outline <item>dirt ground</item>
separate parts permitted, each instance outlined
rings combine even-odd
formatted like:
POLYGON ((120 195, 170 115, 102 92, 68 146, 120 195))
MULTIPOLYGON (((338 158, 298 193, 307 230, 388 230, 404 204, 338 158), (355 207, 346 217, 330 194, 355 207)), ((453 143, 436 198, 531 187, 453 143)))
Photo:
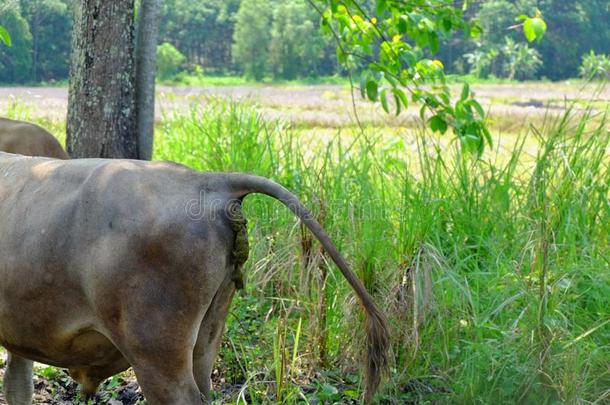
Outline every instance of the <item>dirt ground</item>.
MULTIPOLYGON (((33 403, 43 405, 70 405, 75 403, 72 400, 76 394, 77 387, 68 376, 65 371, 57 369, 47 378, 43 376, 44 372, 39 371, 46 366, 36 363, 36 368, 39 369, 34 376, 34 386, 35 390, 33 398, 33 403)), ((136 404, 138 400, 142 400, 143 396, 132 373, 126 373, 123 378, 118 378, 110 383, 118 385, 113 387, 116 392, 113 399, 109 393, 108 398, 103 398, 103 393, 93 400, 95 403, 112 405, 129 405, 136 404)), ((0 349, 0 386, 4 376, 7 354, 4 350, 0 349)), ((0 405, 7 405, 2 390, 0 390, 0 405)), ((109 385, 106 381, 102 387, 109 385)))
MULTIPOLYGON (((40 405, 126 405, 145 405, 146 401, 139 386, 134 371, 130 369, 102 383, 95 395, 89 398, 81 398, 77 384, 69 376, 66 370, 51 367, 35 362, 35 371, 33 379, 34 387, 33 404, 40 405)), ((220 375, 217 369, 212 374, 213 390, 219 395, 229 397, 240 389, 240 386, 228 384, 220 375)), ((0 348, 0 389, 3 380, 7 355, 6 351, 0 348)), ((0 405, 8 405, 4 397, 2 389, 0 391, 0 405)))

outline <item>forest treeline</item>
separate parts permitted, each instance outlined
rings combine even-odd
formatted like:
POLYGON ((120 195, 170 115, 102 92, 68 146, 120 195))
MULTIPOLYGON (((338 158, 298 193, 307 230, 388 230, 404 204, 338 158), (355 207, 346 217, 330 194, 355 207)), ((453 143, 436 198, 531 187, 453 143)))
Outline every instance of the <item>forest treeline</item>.
MULTIPOLYGON (((180 74, 240 75, 259 80, 264 78, 289 79, 344 74, 343 69, 336 61, 336 48, 334 39, 320 32, 320 15, 311 3, 324 7, 324 1, 318 0, 163 0, 159 54, 159 72, 165 79, 180 74)), ((476 19, 483 33, 473 40, 458 34, 443 40, 437 58, 442 61, 448 73, 470 74, 483 78, 491 76, 521 80, 545 78, 555 80, 584 75, 609 63, 607 57, 594 58, 591 54, 610 55, 610 2, 606 0, 491 0, 475 2, 469 11, 469 17, 476 19), (539 43, 527 44, 515 21, 520 14, 532 15, 540 10, 549 27, 546 37, 539 43)), ((67 80, 69 70, 73 0, 7 0, 0 5, 0 23, 12 34, 13 46, 0 48, 0 83, 35 83, 67 80)))

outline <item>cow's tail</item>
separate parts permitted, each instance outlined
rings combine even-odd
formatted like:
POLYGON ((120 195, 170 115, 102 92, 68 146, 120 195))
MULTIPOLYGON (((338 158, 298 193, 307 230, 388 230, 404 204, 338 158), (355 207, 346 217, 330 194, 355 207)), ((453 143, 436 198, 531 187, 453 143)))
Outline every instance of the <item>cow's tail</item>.
POLYGON ((223 177, 222 183, 226 184, 232 197, 240 199, 251 193, 261 193, 272 197, 280 201, 290 209, 316 237, 338 267, 359 298, 366 315, 367 353, 365 379, 366 383, 365 392, 365 403, 371 403, 373 395, 379 386, 381 376, 387 365, 389 341, 388 329, 385 317, 378 309, 362 283, 352 271, 326 232, 316 220, 308 209, 301 204, 297 197, 280 185, 268 179, 262 177, 251 175, 227 173, 223 177))

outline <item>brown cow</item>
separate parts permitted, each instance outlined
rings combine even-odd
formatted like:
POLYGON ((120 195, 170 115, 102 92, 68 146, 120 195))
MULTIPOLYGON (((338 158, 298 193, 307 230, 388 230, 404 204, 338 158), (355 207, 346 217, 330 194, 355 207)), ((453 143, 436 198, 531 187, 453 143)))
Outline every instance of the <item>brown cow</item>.
POLYGON ((39 156, 50 157, 60 159, 69 159, 68 155, 54 136, 43 128, 37 125, 30 123, 3 118, 0 117, 0 151, 30 156, 39 156))
POLYGON ((176 404, 193 405, 202 403, 200 393, 209 396, 211 373, 231 299, 240 280, 240 268, 247 257, 247 239, 240 205, 244 197, 252 193, 262 193, 278 199, 292 210, 318 239, 356 292, 366 314, 367 353, 365 402, 370 402, 386 362, 387 330, 383 316, 322 228, 295 196, 281 186, 267 179, 247 174, 199 173, 175 164, 120 160, 88 159, 65 161, 0 153, 0 342, 10 353, 4 384, 6 399, 10 405, 30 404, 32 393, 32 360, 66 368, 88 393, 93 392, 102 380, 132 366, 149 404, 176 404))

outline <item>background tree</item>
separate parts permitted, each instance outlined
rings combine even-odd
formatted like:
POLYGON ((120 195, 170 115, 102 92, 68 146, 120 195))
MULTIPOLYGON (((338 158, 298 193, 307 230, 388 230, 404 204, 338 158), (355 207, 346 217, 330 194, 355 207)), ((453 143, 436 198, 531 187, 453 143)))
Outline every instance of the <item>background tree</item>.
POLYGON ((537 46, 545 62, 544 69, 542 69, 541 74, 553 80, 574 76, 580 64, 581 56, 590 50, 589 38, 593 37, 592 32, 595 28, 591 24, 594 13, 588 14, 585 6, 586 0, 580 0, 567 2, 560 0, 541 0, 537 2, 537 6, 550 23, 547 39, 537 46))
POLYGON ((265 75, 267 68, 267 58, 271 37, 269 30, 271 9, 270 4, 268 0, 242 0, 239 10, 236 17, 236 26, 233 38, 233 56, 234 60, 240 67, 246 76, 260 81, 265 75))
POLYGON ((294 79, 298 77, 316 76, 321 72, 320 67, 324 57, 323 53, 328 41, 323 37, 319 27, 319 16, 311 6, 304 0, 295 0, 286 2, 279 2, 273 6, 273 20, 271 26, 271 37, 269 59, 270 70, 274 77, 285 79, 294 79))
POLYGON ((506 77, 510 80, 516 79, 521 80, 531 79, 535 78, 536 73, 542 64, 540 53, 535 49, 530 47, 526 44, 522 43, 517 43, 511 38, 507 36, 505 39, 505 44, 501 49, 501 54, 504 59, 503 64, 503 77, 506 77))
POLYGON ((27 20, 23 17, 21 7, 18 2, 10 2, 0 6, 0 26, 5 27, 5 30, 11 33, 12 43, 10 47, 4 47, 0 48, 0 73, 3 81, 10 83, 18 83, 28 81, 30 76, 32 61, 30 50, 32 45, 32 38, 27 20))
POLYGON ((145 158, 151 157, 154 122, 154 79, 156 55, 156 35, 148 35, 147 29, 157 32, 159 2, 155 0, 142 0, 140 20, 144 22, 140 36, 138 59, 138 86, 134 83, 136 64, 134 37, 134 0, 123 0, 112 2, 102 2, 91 0, 76 3, 73 39, 68 111, 67 140, 68 152, 74 157, 145 158))
MULTIPOLYGON (((545 77, 555 80, 575 77, 583 55, 592 50, 598 53, 610 53, 609 28, 607 22, 610 18, 610 2, 602 0, 579 0, 568 2, 553 0, 491 0, 473 4, 472 15, 479 21, 483 31, 476 44, 472 42, 453 37, 450 42, 452 54, 448 55, 448 49, 443 50, 441 59, 446 60, 450 70, 455 66, 458 73, 462 73, 460 55, 480 53, 484 55, 495 49, 499 52, 505 45, 505 37, 509 37, 517 43, 523 43, 523 39, 518 30, 506 30, 515 24, 514 17, 521 14, 534 15, 538 8, 548 23, 548 30, 544 41, 529 45, 536 49, 542 62, 534 76, 526 75, 526 78, 538 78, 545 77)), ((491 70, 497 75, 506 70, 502 66, 502 61, 498 59, 491 70)))
POLYGON ((508 58, 502 58, 501 51, 506 43, 506 41, 512 41, 513 44, 525 41, 523 34, 514 30, 508 30, 508 28, 515 25, 515 16, 524 12, 515 5, 505 0, 493 0, 482 3, 479 9, 476 13, 476 17, 481 27, 482 31, 480 37, 468 44, 471 48, 470 52, 464 55, 470 67, 470 72, 481 78, 486 78, 490 75, 494 75, 497 77, 505 77, 505 73, 509 70, 505 67, 503 63, 508 58))
POLYGON ((110 2, 87 0, 76 3, 69 92, 67 134, 66 141, 68 152, 74 158, 94 157, 107 158, 138 158, 136 129, 134 67, 134 0, 118 0, 110 2))
POLYGON ((148 0, 140 3, 140 16, 137 28, 136 61, 136 100, 135 104, 137 119, 136 126, 137 130, 138 158, 149 161, 152 157, 155 115, 155 86, 157 46, 160 21, 160 10, 161 0, 148 0))
POLYGON ((603 53, 610 54, 610 24, 608 23, 610 20, 610 2, 606 0, 590 0, 582 2, 583 7, 587 15, 588 25, 586 30, 587 44, 595 53, 603 53))
MULTIPOLYGON (((406 103, 417 102, 429 107, 427 113, 437 130, 443 132, 454 123, 453 114, 464 106, 449 105, 443 72, 455 73, 469 66, 478 73, 523 79, 545 76, 555 79, 577 76, 582 57, 592 48, 598 54, 610 53, 610 27, 603 23, 610 15, 608 2, 601 0, 577 0, 569 5, 553 0, 491 0, 487 2, 474 2, 465 10, 443 0, 408 3, 383 0, 370 1, 308 0, 203 0, 195 2, 184 0, 168 0, 162 4, 161 37, 187 57, 183 69, 213 74, 234 72, 235 66, 247 76, 259 80, 268 75, 278 78, 291 78, 351 71, 355 76, 364 70, 361 86, 364 95, 379 101, 388 110, 391 103, 404 109, 406 103), (546 40, 526 47, 520 30, 507 30, 518 14, 534 15, 537 6, 551 22, 546 40), (478 25, 463 23, 476 17, 483 29, 475 47, 471 35, 463 36, 460 32, 478 34, 478 25), (329 36, 321 36, 318 29, 319 14, 329 36), (433 89, 419 86, 426 80, 435 84, 433 89), (416 91, 410 94, 404 93, 405 85, 416 91), (337 47, 340 64, 335 63, 337 47)), ((67 72, 65 58, 55 56, 66 54, 71 3, 78 9, 113 7, 117 5, 99 5, 93 1, 82 3, 65 0, 16 0, 0 5, 0 18, 8 19, 5 25, 15 25, 15 37, 20 37, 10 50, 4 49, 0 53, 0 81, 12 83, 45 80, 62 80, 67 72)), ((135 143, 136 156, 150 157, 152 133, 152 112, 137 114, 142 107, 129 101, 122 113, 135 116, 137 131, 143 134, 135 143), (147 117, 147 126, 138 121, 147 117)), ((83 81, 89 86, 84 97, 91 99, 104 84, 96 74, 83 81)), ((476 106, 468 97, 463 118, 479 117, 476 106)), ((462 135, 478 132, 481 122, 474 127, 458 124, 462 135)), ((117 23, 134 37, 133 18, 127 27, 122 20, 117 23)), ((147 106, 152 111, 152 85, 148 85, 147 106)), ((125 116, 124 131, 133 131, 133 126, 125 116)), ((159 4, 159 0, 143 0, 142 13, 150 2, 159 4)), ((132 70, 135 66, 133 59, 126 58, 132 70)), ((103 150, 122 150, 106 145, 103 150)), ((69 124, 70 132, 79 125, 69 124)), ((132 0, 127 8, 133 14, 132 0)))
POLYGON ((591 51, 590 53, 584 56, 579 72, 581 77, 586 80, 610 80, 610 55, 598 55, 591 51))
MULTIPOLYGON (((468 73, 470 68, 481 74, 507 75, 506 60, 501 54, 508 36, 517 44, 526 44, 520 29, 507 30, 516 24, 515 17, 522 14, 533 15, 539 8, 550 25, 545 41, 528 45, 537 50, 543 63, 534 73, 515 77, 564 79, 577 76, 582 57, 592 50, 597 54, 610 54, 610 3, 606 0, 577 0, 568 3, 551 0, 489 0, 482 2, 469 2, 469 7, 462 13, 465 19, 477 19, 483 32, 474 40, 463 35, 456 29, 438 36, 439 46, 435 59, 441 60, 447 73, 468 73), (482 65, 476 68, 468 60, 475 60, 482 65)), ((240 46, 239 41, 233 42, 237 16, 242 0, 164 0, 161 4, 160 42, 170 43, 187 57, 181 69, 186 72, 201 72, 214 75, 243 73, 243 66, 235 66, 232 50, 240 46)), ((271 39, 266 49, 265 74, 279 79, 307 76, 345 74, 345 65, 337 64, 335 39, 319 34, 319 16, 311 5, 324 9, 329 3, 317 0, 272 0, 267 16, 270 22, 262 28, 271 39)), ((10 6, 27 22, 27 28, 32 36, 29 42, 24 36, 13 52, 31 56, 32 62, 26 70, 20 68, 16 78, 12 69, 0 70, 0 82, 20 83, 68 79, 67 54, 69 50, 73 0, 11 0, 0 3, 0 16, 10 6)), ((373 18, 377 3, 382 5, 388 1, 367 1, 355 2, 351 0, 342 2, 351 7, 357 4, 373 18)), ((249 36, 241 36, 246 42, 251 40, 249 36)))
POLYGON ((180 66, 184 63, 186 57, 171 44, 169 43, 163 43, 157 47, 157 67, 158 77, 161 79, 168 79, 175 75, 179 70, 180 66))
POLYGON ((170 0, 162 2, 161 15, 160 42, 168 42, 178 48, 186 57, 189 65, 199 65, 214 73, 226 73, 231 69, 232 65, 231 51, 233 34, 236 16, 241 0, 204 0, 195 2, 186 0, 170 0))
POLYGON ((72 26, 72 1, 66 0, 20 0, 24 18, 28 21, 32 39, 31 49, 32 61, 31 73, 29 80, 36 81, 60 80, 67 77, 69 69, 70 51, 70 34, 72 26))

